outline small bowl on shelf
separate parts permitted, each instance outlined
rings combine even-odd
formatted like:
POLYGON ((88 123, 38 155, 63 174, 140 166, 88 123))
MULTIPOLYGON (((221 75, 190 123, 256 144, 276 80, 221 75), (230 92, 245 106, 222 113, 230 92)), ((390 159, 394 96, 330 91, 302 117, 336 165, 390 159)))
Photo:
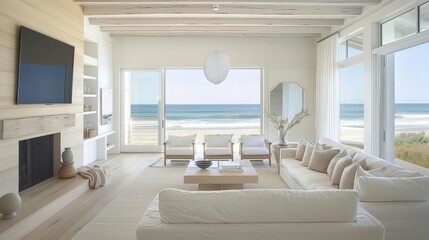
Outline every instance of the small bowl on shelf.
POLYGON ((197 160, 196 162, 195 160, 195 165, 200 168, 203 169, 205 169, 211 166, 212 165, 212 161, 202 160, 197 160))

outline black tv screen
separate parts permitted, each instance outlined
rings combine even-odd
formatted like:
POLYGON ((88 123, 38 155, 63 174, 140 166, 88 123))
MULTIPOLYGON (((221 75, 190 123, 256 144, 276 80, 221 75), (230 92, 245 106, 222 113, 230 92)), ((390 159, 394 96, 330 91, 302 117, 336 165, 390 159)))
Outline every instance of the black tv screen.
POLYGON ((68 104, 72 103, 73 76, 74 51, 74 47, 65 43, 30 29, 26 27, 22 26, 20 32, 20 47, 18 69, 18 77, 17 104, 68 104))

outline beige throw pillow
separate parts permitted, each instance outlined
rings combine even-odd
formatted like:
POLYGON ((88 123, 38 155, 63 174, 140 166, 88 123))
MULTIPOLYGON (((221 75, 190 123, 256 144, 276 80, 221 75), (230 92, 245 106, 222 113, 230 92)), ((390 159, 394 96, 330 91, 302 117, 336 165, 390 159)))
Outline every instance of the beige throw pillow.
POLYGON ((342 151, 333 158, 330 162, 327 169, 327 173, 330 179, 332 179, 332 176, 334 169, 335 166, 338 161, 339 160, 344 157, 348 155, 347 154, 346 150, 344 150, 342 151))
POLYGON ((365 153, 359 152, 355 154, 352 159, 353 162, 360 162, 362 167, 364 170, 368 170, 368 167, 366 162, 367 155, 363 154, 365 153), (364 159, 365 161, 363 161, 364 159))
POLYGON ((302 159, 301 165, 308 167, 308 165, 310 161, 314 148, 314 146, 309 143, 307 143, 307 144, 304 155, 302 159))
POLYGON ((357 170, 359 166, 362 166, 363 169, 365 164, 366 166, 366 160, 364 159, 355 162, 345 168, 341 177, 339 187, 341 189, 353 189, 354 185, 354 181, 356 173, 357 170))
POLYGON ((340 180, 342 175, 345 168, 353 163, 351 158, 349 156, 345 156, 339 160, 338 161, 335 166, 334 169, 331 180, 332 185, 337 186, 340 184, 340 180))
POLYGON ((311 170, 317 171, 318 172, 327 173, 327 169, 331 161, 340 151, 339 149, 335 149, 325 150, 319 151, 321 150, 314 149, 309 163, 308 168, 311 170))
POLYGON ((306 149, 307 143, 309 143, 309 142, 303 139, 301 139, 298 144, 296 152, 295 159, 300 161, 302 160, 306 149))

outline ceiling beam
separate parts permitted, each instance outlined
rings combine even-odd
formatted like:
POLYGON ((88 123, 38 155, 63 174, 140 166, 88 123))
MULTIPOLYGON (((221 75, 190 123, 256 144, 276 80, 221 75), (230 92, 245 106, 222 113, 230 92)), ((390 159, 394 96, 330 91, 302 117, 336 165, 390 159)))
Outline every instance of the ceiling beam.
POLYGON ((314 6, 302 6, 296 7, 261 5, 243 6, 245 5, 233 5, 221 6, 218 11, 214 11, 212 5, 181 5, 116 5, 112 6, 100 5, 101 6, 90 5, 84 7, 84 15, 89 16, 96 16, 123 17, 147 15, 169 16, 192 16, 217 17, 221 16, 226 17, 238 16, 245 17, 263 17, 306 18, 310 17, 315 18, 321 17, 328 18, 351 17, 359 16, 362 12, 362 7, 350 7, 324 6, 320 7, 314 6))
POLYGON ((219 33, 203 32, 204 33, 198 32, 191 32, 193 33, 185 32, 180 32, 176 31, 176 32, 122 32, 114 32, 109 34, 112 36, 135 36, 158 37, 163 37, 186 36, 205 36, 203 37, 212 36, 216 36, 216 37, 220 36, 233 37, 237 36, 258 37, 283 37, 294 38, 292 37, 301 38, 305 37, 312 38, 320 38, 322 34, 314 33, 273 33, 275 34, 269 33, 247 33, 229 32, 225 32, 220 35, 219 33))
POLYGON ((99 29, 104 32, 116 33, 121 32, 174 32, 194 32, 205 33, 203 32, 220 33, 234 32, 241 33, 326 33, 330 31, 330 27, 245 27, 241 26, 237 27, 233 26, 229 27, 219 26, 204 27, 196 26, 189 27, 185 26, 176 27, 160 26, 162 27, 156 26, 104 26, 99 29))
POLYGON ((209 25, 214 25, 231 26, 235 25, 252 26, 338 26, 342 25, 344 21, 341 19, 282 19, 252 18, 243 20, 238 18, 185 18, 179 17, 181 18, 89 18, 90 24, 102 26, 145 26, 149 25, 166 26, 175 26, 179 25, 186 26, 209 25))
POLYGON ((322 6, 326 5, 349 6, 361 6, 374 5, 379 4, 382 0, 308 0, 304 1, 292 0, 269 0, 265 1, 259 0, 246 0, 224 1, 215 0, 211 1, 187 0, 183 1, 161 0, 151 0, 147 1, 137 0, 75 0, 76 3, 83 5, 102 5, 111 4, 109 5, 118 4, 212 4, 216 3, 223 4, 228 4, 232 5, 236 4, 243 5, 263 4, 268 5, 317 5, 322 6))

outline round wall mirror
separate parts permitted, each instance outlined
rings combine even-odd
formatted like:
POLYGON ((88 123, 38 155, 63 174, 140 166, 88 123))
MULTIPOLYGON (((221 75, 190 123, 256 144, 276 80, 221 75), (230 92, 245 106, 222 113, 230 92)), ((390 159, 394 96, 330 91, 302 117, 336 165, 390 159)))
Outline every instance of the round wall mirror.
POLYGON ((284 118, 292 119, 296 114, 302 111, 305 107, 305 91, 301 86, 296 83, 292 83, 280 83, 270 91, 270 112, 274 112, 277 116, 281 116, 284 118))

